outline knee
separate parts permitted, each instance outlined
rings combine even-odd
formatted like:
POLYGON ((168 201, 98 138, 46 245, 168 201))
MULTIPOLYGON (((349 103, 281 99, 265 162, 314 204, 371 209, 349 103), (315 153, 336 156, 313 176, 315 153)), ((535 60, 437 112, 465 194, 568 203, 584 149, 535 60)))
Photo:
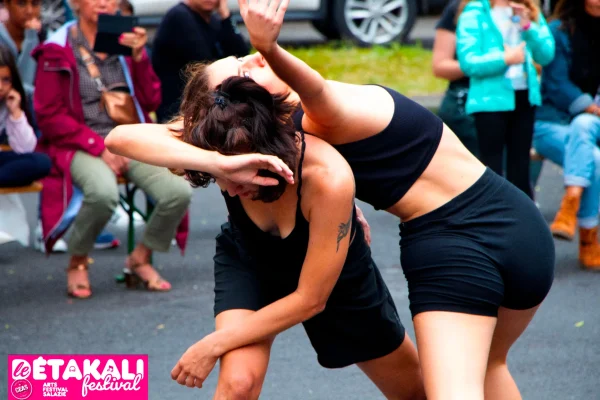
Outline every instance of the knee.
POLYGON ((119 197, 118 192, 118 188, 114 187, 98 185, 93 187, 84 189, 84 202, 94 205, 94 207, 98 209, 98 211, 103 210, 113 212, 118 204, 119 197))
POLYGON ((259 386, 256 377, 249 371, 241 372, 243 371, 237 371, 236 373, 225 377, 222 376, 223 380, 221 387, 222 388, 221 395, 217 397, 218 399, 243 400, 258 398, 258 393, 256 393, 259 386))
POLYGON ((189 184, 182 178, 177 177, 170 184, 166 186, 164 191, 156 200, 160 208, 172 210, 184 210, 188 208, 191 201, 192 190, 189 184))
POLYGON ((574 134, 580 137, 582 136, 587 137, 594 139, 592 134, 600 134, 600 117, 585 113, 582 113, 574 118, 571 123, 571 126, 574 134))
POLYGON ((49 174, 52 164, 50 159, 46 154, 40 153, 34 153, 36 157, 36 162, 38 174, 42 177, 43 177, 49 174))

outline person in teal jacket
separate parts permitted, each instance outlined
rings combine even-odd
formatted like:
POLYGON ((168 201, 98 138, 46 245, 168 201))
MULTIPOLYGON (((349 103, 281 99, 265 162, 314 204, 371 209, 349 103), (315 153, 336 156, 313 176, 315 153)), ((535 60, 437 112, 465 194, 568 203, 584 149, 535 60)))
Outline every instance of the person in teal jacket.
POLYGON ((506 178, 529 196, 533 197, 530 181, 529 168, 530 151, 534 127, 535 107, 541 105, 540 83, 535 64, 546 65, 553 60, 555 48, 554 39, 541 12, 532 0, 522 0, 511 2, 507 0, 462 0, 462 11, 459 15, 457 33, 457 53, 461 69, 471 78, 466 107, 467 113, 474 115, 478 138, 480 160, 497 173, 503 176, 503 155, 506 147, 506 178))

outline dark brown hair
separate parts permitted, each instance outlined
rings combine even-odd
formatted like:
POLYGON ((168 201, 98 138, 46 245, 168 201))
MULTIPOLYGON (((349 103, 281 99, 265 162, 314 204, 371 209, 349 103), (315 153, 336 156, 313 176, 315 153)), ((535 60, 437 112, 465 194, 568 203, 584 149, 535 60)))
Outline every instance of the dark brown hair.
POLYGON ((551 18, 553 20, 561 20, 561 29, 568 32, 572 35, 574 32, 576 26, 577 20, 586 13, 585 8, 585 0, 560 0, 555 7, 554 11, 551 18))
MULTIPOLYGON (((210 91, 206 65, 198 64, 187 69, 188 82, 184 90, 180 112, 183 119, 183 130, 181 138, 184 142, 209 151, 216 151, 225 155, 235 155, 251 153, 259 153, 277 156, 293 170, 296 168, 298 156, 297 138, 296 131, 291 118, 294 106, 285 102, 287 95, 273 95, 248 77, 229 77, 214 90, 210 91)), ((281 176, 266 170, 261 170, 258 175, 273 177, 280 181, 277 186, 261 186, 255 199, 270 202, 277 200, 285 190, 287 183, 281 176)), ((214 177, 204 172, 185 170, 185 175, 194 187, 206 187, 210 182, 214 182, 214 177)))

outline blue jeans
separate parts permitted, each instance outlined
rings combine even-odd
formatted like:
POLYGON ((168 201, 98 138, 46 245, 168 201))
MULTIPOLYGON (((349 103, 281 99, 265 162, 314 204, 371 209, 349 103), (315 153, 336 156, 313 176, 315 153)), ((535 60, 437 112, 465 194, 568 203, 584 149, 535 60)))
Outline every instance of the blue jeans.
POLYGON ((589 114, 581 114, 572 120, 569 125, 565 125, 536 120, 534 132, 533 146, 539 154, 555 163, 564 167, 565 185, 585 187, 583 194, 578 215, 579 226, 585 228, 592 228, 598 225, 598 216, 600 204, 600 149, 597 145, 600 141, 600 118, 589 114))

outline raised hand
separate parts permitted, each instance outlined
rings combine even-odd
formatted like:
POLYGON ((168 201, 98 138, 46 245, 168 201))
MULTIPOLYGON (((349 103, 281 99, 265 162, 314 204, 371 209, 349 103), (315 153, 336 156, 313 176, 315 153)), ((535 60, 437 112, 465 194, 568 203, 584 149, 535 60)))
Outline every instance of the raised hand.
POLYGON ((252 184, 264 186, 276 186, 279 182, 273 178, 258 176, 259 170, 267 170, 279 174, 290 184, 294 184, 293 173, 289 167, 280 159, 274 156, 259 154, 243 154, 245 155, 227 156, 220 155, 217 160, 218 177, 240 184, 252 184))
POLYGON ((139 27, 135 27, 132 32, 125 33, 120 36, 119 40, 119 44, 132 48, 132 57, 135 62, 139 62, 142 57, 144 48, 147 43, 148 38, 146 29, 139 27))
POLYGON ((525 62, 525 50, 526 42, 521 42, 518 46, 514 47, 510 47, 505 45, 505 64, 510 65, 521 64, 525 62))
POLYGON ((20 118, 23 112, 21 108, 21 95, 15 89, 11 88, 6 98, 6 105, 12 118, 16 120, 20 118))
POLYGON ((289 4, 289 0, 249 0, 238 0, 240 12, 250 37, 250 41, 254 48, 263 54, 268 53, 271 49, 275 47, 283 22, 285 13, 289 4))

